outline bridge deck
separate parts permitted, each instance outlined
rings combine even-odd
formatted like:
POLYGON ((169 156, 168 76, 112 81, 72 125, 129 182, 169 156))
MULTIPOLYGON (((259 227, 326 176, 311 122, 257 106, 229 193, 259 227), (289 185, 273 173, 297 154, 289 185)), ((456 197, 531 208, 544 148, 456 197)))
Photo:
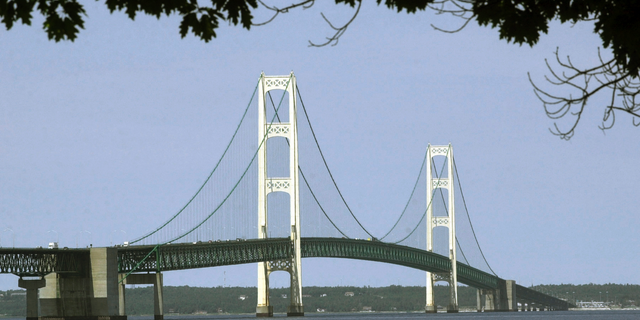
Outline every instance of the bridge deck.
MULTIPOLYGON (((119 249, 119 263, 120 272, 129 272, 133 270, 137 272, 178 270, 279 260, 287 259, 293 252, 292 244, 288 238, 263 239, 215 242, 209 243, 186 243, 165 245, 158 248, 159 256, 156 252, 150 253, 156 246, 140 246, 124 247, 119 249)), ((431 272, 448 272, 451 268, 451 264, 448 258, 431 252, 404 246, 375 241, 334 238, 302 238, 301 249, 303 258, 320 257, 347 258, 390 263, 431 272)), ((465 284, 480 288, 497 288, 499 279, 495 276, 469 266, 458 263, 458 280, 465 284)))
MULTIPOLYGON (((131 246, 118 248, 118 268, 120 273, 137 272, 148 272, 180 270, 270 261, 285 260, 293 254, 292 243, 289 238, 262 239, 170 244, 161 246, 131 246)), ((338 238, 302 238, 301 249, 303 258, 320 257, 345 258, 390 263, 431 272, 447 272, 452 268, 448 258, 434 253, 419 249, 376 241, 359 240, 338 238)), ((78 261, 88 261, 89 249, 12 249, 0 248, 0 273, 12 273, 20 276, 43 275, 53 272, 83 272, 88 267, 78 261)), ((495 290, 504 279, 458 262, 458 281, 472 287, 495 290)), ((546 305, 561 306, 562 310, 570 307, 567 302, 521 286, 517 286, 516 294, 518 299, 546 305)))

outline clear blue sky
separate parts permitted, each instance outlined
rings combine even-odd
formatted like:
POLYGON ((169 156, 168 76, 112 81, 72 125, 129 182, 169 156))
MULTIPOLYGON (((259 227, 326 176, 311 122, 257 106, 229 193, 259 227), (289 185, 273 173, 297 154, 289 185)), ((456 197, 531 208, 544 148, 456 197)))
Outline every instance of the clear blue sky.
MULTIPOLYGON (((223 25, 217 38, 207 44, 193 37, 179 38, 177 18, 138 17, 133 23, 121 13, 109 14, 104 4, 88 2, 86 27, 74 43, 48 41, 37 20, 32 27, 17 25, 10 31, 0 30, 0 243, 10 247, 14 230, 16 247, 44 246, 58 237, 62 246, 104 246, 140 235, 176 211, 207 176, 232 132, 261 71, 269 75, 295 73, 317 133, 334 174, 352 208, 372 231, 383 232, 396 218, 376 213, 402 209, 427 144, 454 144, 456 160, 478 238, 489 261, 499 276, 525 285, 546 283, 640 283, 640 276, 631 267, 639 264, 637 227, 639 223, 637 187, 640 175, 635 163, 639 157, 638 131, 627 117, 619 117, 615 128, 604 133, 598 129, 606 98, 592 100, 573 139, 567 143, 548 133, 553 122, 547 118, 528 81, 527 71, 540 83, 546 72, 544 59, 551 59, 557 46, 577 64, 587 66, 596 62, 598 41, 589 22, 572 27, 555 24, 534 49, 500 42, 497 31, 472 24, 458 34, 445 34, 432 30, 430 23, 453 27, 452 20, 427 13, 402 14, 368 3, 336 47, 310 48, 306 40, 320 41, 332 33, 319 15, 322 10, 338 24, 349 18, 349 8, 324 4, 283 15, 267 26, 247 30, 223 25)), ((303 285, 424 285, 424 272, 370 262, 316 259, 303 261, 303 285)), ((166 285, 216 286, 225 285, 255 286, 256 265, 166 273, 166 285)), ((0 274, 0 289, 17 288, 17 277, 0 274)), ((288 274, 275 273, 272 286, 288 286, 288 274)))

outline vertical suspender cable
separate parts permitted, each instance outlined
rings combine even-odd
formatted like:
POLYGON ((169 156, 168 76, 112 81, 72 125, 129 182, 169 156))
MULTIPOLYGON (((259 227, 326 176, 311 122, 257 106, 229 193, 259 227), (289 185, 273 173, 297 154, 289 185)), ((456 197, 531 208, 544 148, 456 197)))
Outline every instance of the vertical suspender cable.
MULTIPOLYGON (((172 242, 181 239, 192 232, 198 228, 212 217, 222 206, 229 198, 234 192, 238 186, 242 181, 246 175, 256 158, 263 144, 265 144, 271 124, 270 124, 255 152, 254 153, 252 158, 248 165, 240 177, 231 190, 227 195, 221 202, 205 219, 189 230, 185 233, 167 242, 172 242)), ((284 93, 277 108, 279 109, 281 105, 284 98, 284 93)), ((288 87, 291 81, 289 80, 285 89, 285 92, 288 87)), ((271 121, 272 123, 275 118, 275 114, 271 121)))
MULTIPOLYGON (((344 236, 344 237, 349 238, 341 229, 337 227, 337 226, 328 215, 320 203, 308 182, 307 178, 306 178, 300 165, 298 165, 298 169, 302 177, 312 196, 325 216, 337 231, 344 236)), ((274 109, 275 111, 275 105, 272 98, 270 91, 268 94, 274 109)), ((298 92, 298 96, 299 96, 301 100, 298 87, 296 85, 296 91, 298 92)), ((278 121, 280 121, 280 119, 276 110, 276 116, 278 117, 278 121)), ((287 143, 289 146, 289 142, 287 138, 287 143)), ((297 117, 297 113, 293 116, 297 117)))
POLYGON ((337 185, 337 184, 331 172, 321 149, 314 131, 309 119, 308 115, 301 96, 299 88, 296 86, 302 107, 311 132, 319 152, 329 175, 342 201, 353 218, 361 228, 366 233, 373 239, 376 239, 361 223, 356 217, 348 205, 341 192, 337 185))
POLYGON ((384 236, 379 239, 381 241, 387 237, 396 227, 406 212, 407 209, 412 199, 416 189, 417 189, 418 183, 422 175, 422 172, 425 166, 427 154, 427 152, 425 152, 425 154, 419 173, 410 196, 400 216, 395 223, 391 228, 384 236))
POLYGON ((479 249, 482 257, 486 264, 493 274, 497 276, 497 275, 491 267, 486 259, 486 258, 480 246, 476 235, 469 215, 468 210, 462 188, 459 176, 456 165, 454 159, 453 164, 453 165, 457 179, 461 194, 466 213, 467 213, 467 217, 469 221, 474 238, 479 249))
MULTIPOLYGON (((432 192, 432 195, 429 203, 427 203, 427 206, 420 220, 409 234, 400 240, 392 243, 397 244, 398 244, 402 242, 411 236, 418 228, 422 223, 422 222, 425 218, 427 213, 427 211, 432 204, 436 190, 435 188, 432 192)), ((443 163, 440 176, 442 176, 445 166, 446 163, 443 163)), ((436 172, 436 178, 437 176, 437 170, 436 172)), ((447 153, 447 155, 449 151, 448 149, 447 153)))
POLYGON ((187 207, 195 198, 199 194, 215 172, 225 156, 236 136, 244 120, 255 95, 257 91, 262 75, 261 75, 252 95, 250 100, 236 129, 234 133, 225 150, 214 168, 203 184, 201 186, 194 195, 176 214, 163 224, 159 227, 153 231, 141 237, 130 242, 132 244, 136 243, 147 238, 162 229, 181 214, 187 207))

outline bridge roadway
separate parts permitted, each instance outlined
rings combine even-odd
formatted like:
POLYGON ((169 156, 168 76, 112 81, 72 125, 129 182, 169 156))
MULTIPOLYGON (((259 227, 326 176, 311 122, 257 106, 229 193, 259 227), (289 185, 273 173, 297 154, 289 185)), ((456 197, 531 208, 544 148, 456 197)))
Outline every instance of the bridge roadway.
MULTIPOLYGON (((159 246, 134 246, 118 247, 118 273, 141 272, 159 272, 251 263, 263 261, 272 261, 283 260, 292 255, 293 247, 289 238, 268 238, 270 239, 235 240, 189 243, 178 243, 159 246)), ((375 261, 394 264, 431 272, 447 272, 451 270, 451 264, 448 257, 419 249, 376 241, 335 238, 302 238, 301 249, 303 258, 320 257, 345 258, 375 261)), ((85 260, 89 253, 89 249, 14 249, 0 248, 0 273, 10 273, 22 276, 44 275, 53 272, 83 272, 87 266, 77 262, 85 260)), ((458 282, 481 289, 497 289, 505 280, 462 263, 457 263, 458 282)), ((557 310, 565 310, 572 306, 567 302, 527 288, 517 285, 516 299, 552 307, 557 310)))
MULTIPOLYGON (((270 239, 236 240, 207 243, 185 243, 166 245, 159 247, 159 256, 154 252, 136 268, 137 264, 141 261, 153 250, 155 246, 137 246, 123 247, 118 250, 119 272, 124 273, 132 271, 138 272, 179 270, 250 263, 264 261, 274 261, 288 259, 293 253, 293 246, 289 238, 268 238, 270 239)), ((390 263, 432 272, 447 272, 452 269, 448 257, 415 248, 375 241, 335 238, 303 238, 301 242, 302 258, 325 257, 357 259, 390 263)), ((494 289, 498 287, 499 278, 464 264, 458 264, 458 280, 465 284, 479 288, 494 289)))

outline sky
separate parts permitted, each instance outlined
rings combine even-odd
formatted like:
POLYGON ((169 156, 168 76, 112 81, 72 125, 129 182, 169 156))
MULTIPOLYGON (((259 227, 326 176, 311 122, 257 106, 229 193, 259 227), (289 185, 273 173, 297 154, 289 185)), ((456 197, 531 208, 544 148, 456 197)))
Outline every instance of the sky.
MULTIPOLYGON (((234 130, 261 72, 282 76, 294 71, 322 149, 347 201, 364 225, 375 233, 383 232, 397 218, 380 212, 399 212, 410 192, 427 144, 452 144, 474 228, 489 263, 500 277, 526 284, 640 283, 640 277, 630 266, 639 265, 637 226, 640 201, 635 188, 640 178, 635 162, 640 156, 637 139, 638 131, 628 117, 620 116, 614 128, 605 132, 598 128, 608 97, 593 97, 573 138, 567 142, 549 133, 553 123, 534 94, 527 75, 544 86, 545 59, 553 60, 556 47, 577 65, 588 67, 596 63, 599 38, 592 32, 593 24, 561 25, 555 22, 534 48, 505 43, 495 30, 472 23, 455 35, 434 31, 431 24, 455 29, 456 20, 423 12, 408 16, 368 2, 336 46, 308 47, 308 41, 320 42, 333 32, 320 16, 321 12, 338 25, 348 20, 354 10, 325 3, 281 15, 268 25, 247 30, 225 25, 218 30, 218 37, 207 44, 190 35, 182 40, 178 32, 179 17, 138 17, 133 22, 120 12, 110 14, 102 3, 88 2, 85 27, 75 42, 49 42, 37 19, 32 27, 17 25, 0 35, 0 246, 41 247, 55 240, 65 247, 106 246, 140 236, 174 213, 204 181, 234 130)), ((331 259, 303 259, 303 286, 370 285, 424 285, 424 272, 381 263, 331 259)), ((255 286, 257 281, 255 264, 165 273, 165 285, 214 286, 255 286)), ((0 289, 17 288, 17 276, 0 274, 0 289)), ((288 274, 273 273, 272 287, 288 286, 288 274)), ((560 125, 569 126, 571 119, 561 119, 560 125)), ((257 18, 268 18, 262 10, 257 18)))

